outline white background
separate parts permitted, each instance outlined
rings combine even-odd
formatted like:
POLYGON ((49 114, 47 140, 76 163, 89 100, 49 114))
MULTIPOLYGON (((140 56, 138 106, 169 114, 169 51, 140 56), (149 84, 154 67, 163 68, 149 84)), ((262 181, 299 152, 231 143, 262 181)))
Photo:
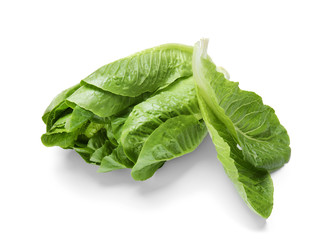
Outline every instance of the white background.
POLYGON ((325 1, 229 1, 138 1, 30 1, 1 1, 0 6, 0 104, 1 108, 0 233, 0 239, 241 239, 294 239, 300 237, 312 239, 325 239, 325 170, 326 166, 325 147, 325 132, 326 28, 325 1), (170 42, 192 45, 202 37, 210 38, 209 53, 217 65, 225 67, 229 72, 233 81, 238 81, 242 89, 254 91, 263 97, 264 102, 274 108, 281 122, 288 130, 291 140, 292 155, 289 163, 282 169, 272 174, 275 189, 273 214, 266 221, 250 211, 239 196, 216 157, 215 149, 209 137, 192 153, 168 163, 146 182, 134 182, 128 169, 102 174, 96 172, 96 167, 87 164, 74 152, 57 148, 45 148, 39 138, 46 129, 40 118, 54 96, 64 89, 76 83, 104 64, 147 48, 170 42))

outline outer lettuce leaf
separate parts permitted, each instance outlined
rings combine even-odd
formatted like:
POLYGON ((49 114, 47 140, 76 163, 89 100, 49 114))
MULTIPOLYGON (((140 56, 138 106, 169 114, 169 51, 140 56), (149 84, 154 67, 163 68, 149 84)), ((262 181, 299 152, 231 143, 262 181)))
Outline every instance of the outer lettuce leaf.
POLYGON ((237 83, 234 83, 226 79, 226 74, 222 69, 215 66, 207 55, 207 40, 202 40, 201 44, 197 43, 194 49, 193 64, 193 69, 198 99, 202 115, 216 148, 219 160, 221 161, 226 172, 234 184, 240 195, 251 209, 266 219, 271 214, 273 203, 273 185, 268 170, 273 170, 278 168, 288 161, 290 156, 289 139, 285 129, 280 124, 274 112, 270 107, 263 105, 261 98, 254 93, 240 90, 237 83))
MULTIPOLYGON (((70 148, 75 150, 87 163, 100 164, 100 156, 105 155, 109 155, 114 147, 106 145, 107 149, 103 149, 103 145, 108 141, 106 126, 111 123, 106 119, 97 117, 92 113, 76 105, 73 111, 68 107, 65 111, 61 113, 62 116, 53 123, 46 133, 42 135, 41 139, 44 145, 49 146, 59 146, 63 148, 70 148), (66 111, 70 109, 69 113, 66 111)), ((49 116, 56 115, 52 112, 58 112, 58 107, 51 112, 49 116)), ((58 106, 66 105, 65 101, 58 106)), ((48 120, 49 123, 50 116, 48 120)))
POLYGON ((144 143, 154 130, 159 127, 162 123, 171 118, 181 115, 196 115, 199 120, 201 118, 200 111, 196 96, 193 77, 190 77, 186 79, 180 79, 166 88, 158 92, 157 94, 143 102, 135 106, 125 123, 122 130, 121 137, 121 143, 126 154, 133 162, 136 162, 144 143))
POLYGON ((198 45, 194 54, 193 65, 198 93, 209 107, 214 110, 214 114, 224 123, 228 130, 236 140, 243 150, 244 159, 258 168, 265 169, 270 171, 278 169, 289 161, 291 151, 289 145, 290 141, 286 130, 280 123, 272 108, 263 104, 261 97, 252 92, 244 91, 238 88, 238 83, 229 81, 221 70, 217 70, 216 66, 207 56, 206 50, 207 46, 207 42, 203 41, 202 52, 198 45))
POLYGON ((46 131, 50 131, 50 130, 56 122, 59 119, 69 114, 74 110, 66 104, 66 101, 63 101, 58 105, 51 111, 44 115, 46 119, 46 131))
POLYGON ((156 129, 152 133, 145 142, 138 159, 131 173, 132 177, 136 180, 145 180, 151 177, 157 169, 161 167, 164 162, 175 158, 191 152, 199 145, 207 134, 207 130, 202 119, 199 121, 194 115, 182 115, 167 120, 156 129))
POLYGON ((199 102, 204 120, 211 137, 216 149, 218 158, 221 162, 227 175, 232 181, 240 195, 249 207, 251 209, 258 214, 265 218, 270 216, 273 206, 273 183, 269 173, 265 170, 259 170, 244 160, 243 152, 238 147, 237 143, 229 132, 224 124, 216 117, 214 113, 200 96, 199 98, 199 102))
POLYGON ((72 113, 65 115, 57 120, 46 133, 41 136, 41 140, 44 145, 48 147, 53 146, 59 146, 65 149, 68 148, 72 148, 77 138, 80 133, 81 132, 77 131, 69 132, 65 127, 66 123, 70 118, 72 114, 72 113))
POLYGON ((41 136, 41 140, 44 145, 48 147, 57 146, 59 146, 64 149, 71 148, 72 148, 78 136, 78 133, 74 132, 54 132, 50 133, 46 133, 41 136))
POLYGON ((72 105, 77 105, 87 110, 92 112, 100 117, 108 117, 117 113, 118 113, 127 108, 131 105, 141 102, 149 96, 149 92, 136 97, 130 97, 118 95, 112 93, 98 88, 90 85, 83 85, 76 91, 72 95, 67 98, 68 103, 72 105))
POLYGON ((82 82, 95 86, 104 90, 118 95, 134 97, 138 96, 146 92, 153 92, 160 88, 168 85, 180 77, 192 76, 192 69, 191 65, 192 53, 193 48, 191 47, 179 44, 166 44, 142 51, 128 57, 115 61, 100 68, 83 80, 82 82))
POLYGON ((42 117, 43 122, 47 125, 49 114, 60 105, 65 102, 66 99, 80 87, 80 84, 77 84, 63 91, 55 97, 45 111, 42 117))

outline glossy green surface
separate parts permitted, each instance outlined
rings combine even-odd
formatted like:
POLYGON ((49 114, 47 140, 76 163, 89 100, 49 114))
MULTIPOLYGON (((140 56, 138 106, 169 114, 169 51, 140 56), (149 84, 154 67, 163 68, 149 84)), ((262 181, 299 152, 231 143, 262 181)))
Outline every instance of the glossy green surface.
POLYGON ((251 209, 266 219, 270 215, 273 205, 273 184, 268 171, 275 170, 281 167, 289 161, 290 153, 289 138, 285 129, 279 122, 272 108, 263 104, 261 97, 254 93, 239 89, 238 83, 232 82, 227 79, 228 74, 221 68, 216 67, 207 54, 207 40, 203 40, 195 45, 193 61, 193 68, 199 104, 205 122, 216 148, 218 158, 222 163, 225 171, 234 184, 240 195, 251 209))

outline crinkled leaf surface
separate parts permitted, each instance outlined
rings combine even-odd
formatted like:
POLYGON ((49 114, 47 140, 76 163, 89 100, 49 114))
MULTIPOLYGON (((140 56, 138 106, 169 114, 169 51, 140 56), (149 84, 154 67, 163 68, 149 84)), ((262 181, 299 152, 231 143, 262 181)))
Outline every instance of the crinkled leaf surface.
POLYGON ((125 168, 132 168, 132 175, 135 180, 144 180, 150 177, 167 161, 192 151, 200 144, 207 131, 202 118, 203 117, 216 148, 218 157, 222 163, 225 171, 234 184, 240 195, 251 209, 266 219, 271 213, 273 205, 273 185, 269 172, 279 168, 288 162, 290 156, 289 139, 286 131, 277 118, 273 109, 265 105, 257 94, 238 89, 238 84, 228 80, 227 73, 221 68, 216 68, 206 53, 207 45, 196 45, 193 58, 193 47, 177 44, 167 44, 143 51, 103 66, 76 85, 64 91, 54 98, 42 117, 47 126, 47 131, 41 138, 44 145, 75 149, 86 162, 99 165, 99 173, 125 168), (194 70, 195 80, 191 77, 194 70))
POLYGON ((72 114, 73 113, 70 113, 65 115, 60 118, 53 124, 52 123, 51 129, 41 136, 41 140, 44 145, 49 147, 54 146, 59 146, 63 148, 72 148, 80 132, 78 131, 68 132, 66 128, 65 127, 66 123, 70 118, 72 114))
POLYGON ((133 107, 130 107, 126 109, 118 114, 115 115, 110 118, 111 122, 111 127, 113 135, 116 140, 120 142, 120 139, 122 132, 123 127, 130 114, 133 109, 133 107))
POLYGON ((114 149, 110 155, 106 156, 101 160, 101 164, 98 170, 98 172, 109 172, 115 170, 127 168, 131 168, 134 164, 125 154, 121 145, 118 146, 118 147, 114 149))
POLYGON ((200 111, 196 96, 193 77, 190 77, 185 79, 181 79, 175 82, 152 97, 134 107, 123 127, 121 135, 121 143, 126 154, 133 162, 136 162, 143 145, 146 140, 156 128, 160 126, 164 122, 169 119, 181 115, 196 115, 198 119, 201 118, 200 111))
POLYGON ((167 120, 156 129, 152 133, 145 142, 137 161, 131 172, 132 176, 135 180, 145 180, 152 176, 158 168, 160 168, 164 162, 175 158, 191 152, 199 145, 207 134, 207 130, 203 120, 198 120, 194 115, 181 115, 167 120))
MULTIPOLYGON (((245 160, 259 168, 271 171, 279 168, 289 161, 291 151, 289 145, 290 141, 286 130, 280 123, 272 108, 263 104, 261 97, 253 92, 244 91, 239 88, 237 83, 227 80, 223 72, 217 71, 214 63, 206 56, 208 54, 203 52, 204 57, 200 57, 200 53, 196 53, 193 66, 196 71, 196 81, 198 88, 198 93, 209 107, 213 110, 215 115, 224 123, 228 130, 236 140, 243 150, 245 160)), ((200 48, 197 46, 195 51, 199 52, 200 48)))
POLYGON ((73 111, 70 118, 66 121, 65 127, 69 133, 76 130, 85 124, 89 120, 93 117, 94 114, 93 113, 82 108, 78 106, 76 106, 73 111))
POLYGON ((80 84, 77 84, 63 91, 59 94, 52 100, 50 104, 45 111, 42 117, 43 122, 44 122, 46 125, 48 121, 48 117, 51 112, 60 105, 73 93, 80 87, 80 84))
POLYGON ((103 159, 103 158, 111 154, 115 147, 113 146, 111 142, 107 140, 103 145, 94 151, 90 157, 90 161, 95 163, 100 165, 103 159))
POLYGON ((185 45, 177 44, 166 44, 139 52, 135 54, 108 64, 100 68, 83 80, 82 82, 95 86, 104 90, 118 95, 134 97, 138 96, 146 92, 153 92, 160 88, 168 85, 180 77, 192 76, 192 72, 191 61, 193 48, 185 45))
POLYGON ((46 114, 46 130, 49 131, 50 131, 53 126, 57 121, 59 119, 69 114, 74 110, 68 106, 65 100, 58 105, 51 111, 46 114))
POLYGON ((103 127, 102 129, 98 130, 91 138, 87 140, 85 144, 76 143, 74 149, 87 163, 97 164, 98 166, 101 162, 101 159, 105 156, 110 154, 112 151, 113 147, 110 143, 107 137, 106 131, 103 127))
POLYGON ((199 98, 199 103, 202 110, 202 115, 216 149, 218 158, 221 162, 226 173, 235 186, 240 195, 249 207, 258 214, 265 218, 267 218, 271 213, 273 206, 273 183, 269 173, 265 170, 259 170, 244 160, 243 152, 238 147, 237 143, 229 132, 224 124, 216 117, 211 109, 205 103, 203 99, 199 98))
POLYGON ((288 161, 290 156, 289 139, 285 129, 279 122, 272 108, 263 104, 261 98, 254 93, 240 90, 237 83, 232 82, 226 79, 224 71, 219 71, 207 55, 207 41, 202 40, 201 44, 197 43, 194 49, 193 68, 199 104, 205 122, 216 148, 219 160, 221 161, 225 170, 237 189, 240 195, 251 209, 263 217, 267 218, 271 214, 273 203, 273 185, 268 170, 273 170, 278 168, 288 161))
POLYGON ((98 116, 103 117, 108 117, 117 113, 127 108, 131 105, 141 102, 149 96, 149 93, 145 93, 140 95, 136 97, 132 97, 117 95, 90 85, 84 85, 80 87, 80 88, 67 98, 68 102, 74 104, 72 105, 77 105, 87 110, 92 112, 98 116))

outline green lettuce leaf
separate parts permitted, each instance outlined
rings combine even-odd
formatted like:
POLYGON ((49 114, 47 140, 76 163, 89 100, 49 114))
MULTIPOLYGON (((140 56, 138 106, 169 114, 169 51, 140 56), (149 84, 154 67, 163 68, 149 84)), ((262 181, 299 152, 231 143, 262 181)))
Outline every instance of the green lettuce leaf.
POLYGON ((158 92, 153 96, 135 106, 126 121, 122 129, 121 138, 121 143, 126 154, 133 162, 136 162, 144 143, 154 130, 167 120, 180 115, 196 115, 199 120, 201 118, 200 111, 197 101, 193 77, 179 80, 158 92))
POLYGON ((216 117, 214 113, 201 97, 199 97, 199 103, 202 110, 202 115, 216 149, 218 158, 222 164, 226 173, 233 183, 240 195, 249 207, 251 209, 258 214, 265 218, 270 216, 273 206, 273 183, 269 173, 265 170, 259 170, 244 160, 243 151, 240 150, 237 143, 229 132, 224 124, 216 117))
POLYGON ((207 40, 203 40, 195 45, 193 60, 193 69, 196 85, 197 95, 202 115, 216 148, 218 154, 218 158, 222 163, 227 174, 234 184, 240 195, 251 209, 266 219, 270 215, 273 205, 273 184, 270 176, 267 170, 274 170, 281 167, 284 163, 288 162, 290 154, 289 139, 285 129, 280 124, 272 108, 263 104, 261 98, 254 93, 241 90, 238 88, 238 84, 230 81, 226 78, 227 74, 223 69, 217 68, 207 55, 207 40))
POLYGON ((199 120, 193 115, 181 115, 167 120, 156 129, 152 133, 145 142, 138 159, 135 165, 132 169, 131 175, 136 180, 145 180, 151 177, 157 169, 161 167, 164 162, 175 158, 191 152, 199 145, 207 134, 207 130, 203 121, 204 120, 199 120))
POLYGON ((101 159, 105 156, 110 154, 112 151, 114 147, 109 141, 107 137, 106 128, 102 128, 99 130, 88 139, 87 138, 85 143, 80 142, 75 142, 74 150, 88 163, 95 164, 99 165, 101 163, 101 159))
POLYGON ((280 123, 272 108, 263 104, 261 97, 254 93, 239 89, 238 83, 232 82, 226 79, 223 71, 217 69, 215 65, 207 56, 204 45, 202 54, 197 44, 193 65, 198 93, 209 107, 214 110, 214 114, 224 123, 228 130, 236 140, 243 150, 245 160, 258 168, 265 169, 271 171, 278 169, 289 161, 291 151, 289 145, 290 141, 286 130, 280 123))
POLYGON ((132 105, 140 102, 144 100, 148 97, 150 93, 145 93, 140 95, 136 97, 132 97, 117 95, 90 85, 84 85, 80 87, 80 88, 67 98, 68 103, 72 106, 77 105, 95 114, 100 117, 108 117, 115 114, 120 112, 132 105))
POLYGON ((83 82, 97 87, 117 95, 135 97, 147 92, 153 92, 160 88, 168 85, 180 77, 192 76, 192 69, 191 65, 192 53, 193 48, 191 47, 179 44, 166 44, 139 52, 135 54, 108 64, 100 68, 84 79, 83 82))
MULTIPOLYGON (((52 100, 50 104, 46 109, 42 117, 43 122, 46 124, 47 124, 49 115, 53 110, 57 108, 64 103, 66 99, 80 87, 80 84, 77 84, 63 91, 59 94, 52 100)), ((66 109, 65 107, 64 109, 66 109)))
POLYGON ((68 148, 73 148, 74 144, 77 139, 79 134, 80 134, 80 131, 76 131, 70 132, 65 128, 66 122, 71 118, 72 114, 73 113, 70 113, 63 116, 56 121, 46 133, 41 136, 41 140, 44 145, 48 147, 55 146, 59 146, 65 149, 68 148))
POLYGON ((115 170, 127 168, 132 168, 134 164, 125 154, 121 145, 118 146, 118 147, 114 149, 110 155, 104 157, 101 161, 100 168, 99 166, 98 172, 109 172, 115 170))
POLYGON ((66 128, 69 133, 78 129, 86 123, 92 118, 94 114, 93 113, 82 108, 78 106, 76 106, 72 112, 71 116, 70 117, 66 122, 65 127, 66 128))
POLYGON ((57 121, 59 119, 63 117, 72 113, 73 109, 68 106, 66 102, 67 101, 64 101, 62 102, 49 112, 46 115, 46 131, 50 131, 53 126, 57 121))
POLYGON ((97 164, 100 165, 104 157, 109 156, 115 148, 115 146, 109 141, 105 141, 105 143, 100 147, 93 152, 90 157, 90 162, 92 162, 97 164))
POLYGON ((111 116, 110 121, 111 119, 111 125, 112 133, 116 141, 120 142, 120 139, 122 132, 123 127, 130 114, 133 109, 133 106, 126 109, 118 114, 111 116))

